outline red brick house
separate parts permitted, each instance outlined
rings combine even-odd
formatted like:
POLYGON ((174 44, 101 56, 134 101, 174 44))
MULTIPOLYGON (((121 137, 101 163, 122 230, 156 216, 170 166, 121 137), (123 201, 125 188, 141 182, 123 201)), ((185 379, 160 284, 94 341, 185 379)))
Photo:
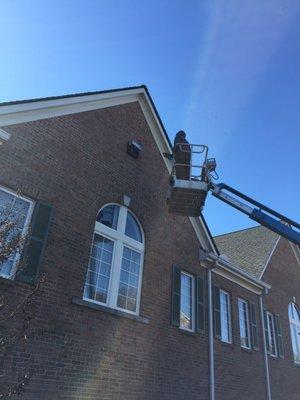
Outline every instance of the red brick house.
POLYGON ((124 89, 6 103, 0 105, 0 207, 9 205, 20 218, 20 228, 25 233, 30 225, 30 241, 22 256, 28 260, 26 268, 19 273, 15 271, 16 260, 12 258, 2 263, 0 287, 9 303, 16 304, 31 291, 40 276, 45 275, 43 293, 39 299, 37 313, 32 320, 28 341, 14 344, 9 357, 2 364, 9 386, 29 371, 31 376, 21 398, 28 399, 231 399, 299 399, 300 382, 297 378, 300 355, 299 326, 299 250, 260 227, 212 239, 204 218, 190 218, 169 214, 166 200, 169 189, 170 161, 161 154, 171 152, 171 144, 146 86, 124 89), (258 239, 243 237, 250 232, 259 234, 258 239))

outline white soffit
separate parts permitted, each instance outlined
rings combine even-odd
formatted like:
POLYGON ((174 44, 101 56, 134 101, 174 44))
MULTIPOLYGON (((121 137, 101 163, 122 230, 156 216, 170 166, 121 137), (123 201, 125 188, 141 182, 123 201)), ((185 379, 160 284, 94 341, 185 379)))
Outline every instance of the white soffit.
POLYGON ((31 101, 17 104, 11 104, 0 106, 0 126, 5 126, 54 117, 98 109, 134 102, 138 100, 138 95, 144 91, 143 87, 142 88, 131 89, 118 91, 114 91, 95 94, 90 94, 74 96, 56 99, 42 100, 31 101))

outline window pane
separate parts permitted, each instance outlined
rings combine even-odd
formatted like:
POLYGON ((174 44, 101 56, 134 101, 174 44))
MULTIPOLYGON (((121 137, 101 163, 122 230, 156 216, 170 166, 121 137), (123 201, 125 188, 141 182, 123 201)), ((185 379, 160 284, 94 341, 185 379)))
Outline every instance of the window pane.
POLYGON ((135 312, 136 311, 136 307, 138 288, 140 268, 140 254, 137 252, 126 247, 124 247, 123 252, 121 270, 119 286, 117 306, 124 309, 135 312), (138 264, 134 261, 139 260, 138 264))
POLYGON ((226 293, 222 291, 220 291, 220 296, 221 316, 221 337, 222 341, 229 342, 231 342, 231 329, 230 324, 231 326, 230 317, 230 310, 229 297, 228 293, 226 293))
POLYGON ((300 325, 300 319, 299 312, 296 305, 294 304, 290 304, 291 313, 290 318, 291 319, 293 319, 295 323, 299 323, 300 325))
POLYGON ((239 299, 238 301, 239 311, 239 320, 240 332, 241 346, 244 347, 248 348, 250 347, 249 334, 249 329, 248 314, 247 303, 244 301, 239 299))
POLYGON ((15 196, 0 189, 0 215, 3 215, 3 212, 7 210, 10 210, 12 207, 15 196))
POLYGON ((297 322, 298 323, 300 324, 300 316, 299 311, 296 305, 294 305, 294 318, 297 322))
POLYGON ((294 361, 298 363, 300 363, 300 319, 299 312, 297 307, 294 303, 290 303, 289 306, 289 315, 290 327, 292 346, 294 357, 294 361))
MULTIPOLYGON (((13 224, 10 228, 5 238, 7 243, 14 239, 18 240, 17 238, 22 236, 22 232, 27 218, 30 206, 30 202, 16 196, 1 189, 0 190, 0 220, 13 222, 13 224)), ((12 273, 16 258, 19 254, 18 251, 12 251, 7 259, 1 262, 0 263, 0 275, 9 277, 12 273)))
POLYGON ((120 207, 117 205, 109 205, 100 210, 100 211, 97 217, 97 222, 99 222, 111 228, 117 230, 119 211, 120 207))
POLYGON ((22 229, 24 226, 29 209, 30 205, 29 202, 14 195, 6 192, 0 189, 0 212, 1 220, 8 218, 12 220, 17 222, 18 228, 22 229))
POLYGON ((23 217, 25 220, 30 206, 29 202, 24 200, 20 198, 16 198, 14 204, 13 208, 14 212, 18 215, 19 219, 21 217, 23 217))
MULTIPOLYGON (((127 215, 126 225, 125 230, 125 234, 129 237, 133 239, 142 243, 142 235, 140 229, 140 228, 137 222, 130 212, 128 212, 127 215)), ((137 255, 139 256, 138 252, 137 255)))
POLYGON ((274 319, 273 315, 271 313, 267 313, 267 317, 268 327, 267 326, 268 332, 269 343, 270 349, 270 353, 271 355, 275 355, 277 354, 275 338, 274 319))
POLYGON ((99 235, 94 235, 94 239, 92 247, 91 256, 87 274, 85 288, 84 293, 84 297, 98 302, 105 303, 107 302, 107 298, 110 276, 111 270, 112 256, 113 252, 114 242, 110 240, 99 235))
POLYGON ((90 298, 94 299, 95 295, 95 286, 87 285, 86 283, 84 290, 84 297, 86 298, 90 298))
POLYGON ((295 361, 298 363, 300 363, 300 325, 297 325, 295 329, 296 333, 297 349, 297 354, 295 358, 295 361))
POLYGON ((180 327, 192 330, 193 326, 192 315, 192 277, 184 273, 181 273, 181 284, 180 307, 180 327))

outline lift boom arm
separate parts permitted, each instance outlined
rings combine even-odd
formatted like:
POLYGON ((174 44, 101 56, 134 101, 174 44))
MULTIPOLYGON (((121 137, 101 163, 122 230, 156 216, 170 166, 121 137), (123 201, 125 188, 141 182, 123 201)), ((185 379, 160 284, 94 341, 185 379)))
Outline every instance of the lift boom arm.
POLYGON ((269 229, 299 246, 300 246, 300 231, 296 231, 300 229, 300 224, 267 207, 233 188, 223 183, 218 184, 210 183, 210 190, 215 197, 228 204, 249 216, 253 220, 266 227, 269 229))

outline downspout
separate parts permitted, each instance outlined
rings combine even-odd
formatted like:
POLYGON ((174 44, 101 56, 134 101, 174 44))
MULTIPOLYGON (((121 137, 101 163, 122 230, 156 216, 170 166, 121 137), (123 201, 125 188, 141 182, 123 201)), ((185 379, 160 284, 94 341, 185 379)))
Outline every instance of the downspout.
POLYGON ((265 371, 266 384, 267 394, 267 400, 271 400, 272 399, 271 392, 270 378, 269 371, 269 367, 267 350, 265 334, 264 314, 263 313, 263 304, 262 295, 259 295, 260 312, 261 318, 262 331, 263 345, 263 352, 265 371))
POLYGON ((207 271, 207 276, 208 298, 208 317, 209 339, 209 376, 210 396, 210 400, 215 400, 215 379, 214 356, 214 340, 213 323, 212 290, 212 270, 209 268, 207 271))

